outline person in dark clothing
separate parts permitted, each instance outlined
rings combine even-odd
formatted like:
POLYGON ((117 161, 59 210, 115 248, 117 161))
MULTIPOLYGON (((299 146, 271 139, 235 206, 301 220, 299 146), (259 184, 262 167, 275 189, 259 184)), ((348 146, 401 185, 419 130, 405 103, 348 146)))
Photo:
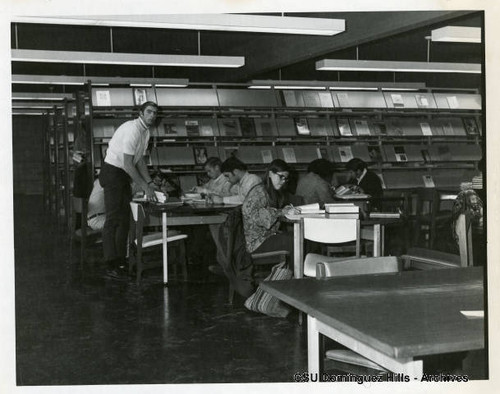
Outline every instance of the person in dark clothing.
POLYGON ((373 198, 372 206, 376 207, 380 205, 380 200, 383 195, 382 183, 379 177, 372 171, 368 170, 367 165, 364 161, 358 158, 354 158, 346 163, 346 168, 350 171, 351 179, 348 183, 358 186, 360 192, 368 194, 373 198))

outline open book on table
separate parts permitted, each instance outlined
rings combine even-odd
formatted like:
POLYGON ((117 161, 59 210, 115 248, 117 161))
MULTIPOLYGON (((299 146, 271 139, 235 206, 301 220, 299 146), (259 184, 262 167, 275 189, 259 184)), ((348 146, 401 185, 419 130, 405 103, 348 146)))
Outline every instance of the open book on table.
POLYGON ((369 199, 371 196, 367 194, 361 193, 360 193, 355 190, 356 186, 352 185, 342 185, 335 189, 335 196, 336 198, 349 200, 350 199, 369 199))

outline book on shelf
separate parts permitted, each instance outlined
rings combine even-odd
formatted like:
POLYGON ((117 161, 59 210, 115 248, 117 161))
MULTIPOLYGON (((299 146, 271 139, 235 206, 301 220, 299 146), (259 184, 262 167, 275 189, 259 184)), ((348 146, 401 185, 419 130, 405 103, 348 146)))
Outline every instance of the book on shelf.
POLYGON ((163 124, 163 131, 165 136, 174 136, 178 135, 178 130, 177 125, 175 121, 165 121, 163 124))
POLYGON ((391 97, 394 107, 404 107, 404 102, 403 98, 401 94, 391 94, 391 97))
POLYGON ((374 145, 372 146, 368 146, 368 151, 370 158, 371 161, 374 162, 380 162, 382 161, 382 157, 381 153, 380 148, 378 145, 374 145))
POLYGON ((210 124, 202 124, 200 130, 200 135, 203 136, 212 136, 214 135, 212 127, 210 124))
POLYGON ((425 122, 421 122, 423 123, 420 123, 420 127, 423 135, 427 136, 431 136, 432 134, 432 130, 429 123, 425 122))
POLYGON ((285 103, 287 107, 294 107, 298 106, 298 104, 296 96, 294 91, 284 90, 283 89, 282 93, 285 103))
POLYGON ((456 96, 447 96, 446 98, 450 109, 455 109, 459 108, 459 105, 458 100, 456 96))
POLYGON ((271 163, 273 160, 273 156, 271 150, 262 150, 261 152, 262 162, 266 164, 269 163, 271 163))
POLYGON ((329 160, 329 157, 328 152, 326 147, 318 147, 317 149, 317 153, 318 159, 325 159, 329 160))
POLYGON ((193 148, 194 152, 195 163, 198 164, 205 164, 208 158, 207 152, 207 148, 205 147, 195 147, 193 148))
POLYGON ((394 146, 394 150, 396 159, 396 161, 401 162, 406 162, 408 161, 404 146, 394 146))
POLYGON ((296 155, 295 154, 295 150, 292 148, 287 148, 283 147, 282 149, 284 160, 285 162, 290 163, 297 163, 296 155))
POLYGON ((473 118, 463 118, 463 122, 465 131, 467 134, 468 135, 478 135, 479 133, 479 129, 475 119, 473 118))
POLYGON ((452 157, 449 145, 439 145, 437 148, 437 152, 440 159, 444 161, 449 161, 453 158, 452 157))
POLYGON ((383 122, 372 122, 372 126, 371 128, 373 132, 373 134, 377 135, 381 135, 383 136, 387 135, 387 125, 383 122))
POLYGON ((244 117, 240 118, 240 124, 241 132, 243 137, 255 137, 256 135, 255 124, 254 119, 250 118, 249 118, 244 117))
POLYGON ((418 93, 415 97, 418 109, 419 108, 428 108, 429 106, 429 102, 428 98, 424 95, 418 95, 418 93))
POLYGON ((432 176, 430 175, 424 175, 422 176, 424 185, 427 188, 435 188, 435 184, 432 176))
POLYGON ((348 119, 337 119, 337 123, 340 135, 343 136, 350 136, 354 135, 352 133, 348 119))
POLYGON ((95 91, 96 95, 96 105, 99 106, 111 106, 111 102, 110 91, 108 90, 97 90, 95 91))
POLYGON ((342 162, 347 162, 353 158, 352 150, 350 146, 339 146, 338 149, 341 161, 342 162))
POLYGON ((199 122, 196 120, 186 120, 185 123, 186 130, 187 134, 187 136, 200 136, 200 131, 199 122))
POLYGON ((355 127, 357 132, 358 136, 367 136, 371 135, 370 130, 368 126, 368 122, 365 120, 354 120, 355 127))
POLYGON ((239 135, 238 128, 238 119, 233 119, 225 118, 227 119, 222 119, 222 124, 225 136, 230 136, 234 137, 239 135))
POLYGON ((307 119, 305 118, 296 118, 298 119, 294 119, 294 121, 296 129, 298 135, 309 135, 311 134, 310 130, 308 126, 307 119))

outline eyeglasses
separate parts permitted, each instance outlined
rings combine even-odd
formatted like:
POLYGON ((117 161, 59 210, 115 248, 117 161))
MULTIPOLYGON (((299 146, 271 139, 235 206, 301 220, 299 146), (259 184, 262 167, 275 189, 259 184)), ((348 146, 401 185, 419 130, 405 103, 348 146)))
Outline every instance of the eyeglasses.
POLYGON ((281 182, 282 181, 287 182, 289 178, 289 176, 287 175, 281 174, 277 172, 275 172, 273 171, 274 174, 278 175, 278 176, 281 182))

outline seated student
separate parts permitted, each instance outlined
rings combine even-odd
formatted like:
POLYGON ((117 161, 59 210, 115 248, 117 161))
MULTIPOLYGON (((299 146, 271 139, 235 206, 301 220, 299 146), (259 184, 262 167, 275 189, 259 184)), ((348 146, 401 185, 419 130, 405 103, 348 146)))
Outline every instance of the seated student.
POLYGON ((279 250, 286 250, 290 252, 290 261, 293 261, 293 233, 279 233, 280 218, 289 212, 294 211, 293 206, 286 205, 286 198, 282 191, 289 177, 290 171, 288 164, 282 160, 278 159, 272 162, 266 171, 265 182, 254 186, 249 190, 243 202, 242 209, 243 225, 246 243, 246 248, 249 253, 259 252, 257 253, 279 250))
POLYGON ((234 195, 226 196, 221 196, 215 193, 207 196, 207 201, 210 201, 214 203, 235 204, 242 204, 249 191, 256 185, 262 183, 262 179, 257 175, 249 173, 245 164, 235 157, 230 157, 222 163, 221 171, 234 188, 232 190, 234 195))
POLYGON ((168 175, 158 170, 152 172, 151 177, 155 185, 160 188, 160 190, 170 197, 174 197, 179 198, 182 193, 180 186, 174 180, 170 179, 168 175))
POLYGON ((300 196, 304 199, 304 204, 321 203, 332 203, 335 199, 333 189, 331 183, 334 170, 334 164, 325 159, 317 159, 310 163, 307 169, 307 174, 303 177, 299 179, 296 191, 296 195, 300 196))
POLYGON ((222 163, 220 159, 216 157, 211 157, 207 159, 204 168, 210 180, 202 186, 197 186, 193 189, 196 193, 205 194, 215 194, 222 197, 231 195, 231 188, 232 186, 228 179, 222 173, 221 169, 222 163))
POLYGON ((368 194, 374 198, 378 198, 382 197, 383 193, 382 184, 380 178, 373 172, 369 170, 367 164, 362 160, 358 158, 353 158, 346 163, 346 167, 350 172, 351 178, 349 183, 357 186, 360 192, 368 194))

